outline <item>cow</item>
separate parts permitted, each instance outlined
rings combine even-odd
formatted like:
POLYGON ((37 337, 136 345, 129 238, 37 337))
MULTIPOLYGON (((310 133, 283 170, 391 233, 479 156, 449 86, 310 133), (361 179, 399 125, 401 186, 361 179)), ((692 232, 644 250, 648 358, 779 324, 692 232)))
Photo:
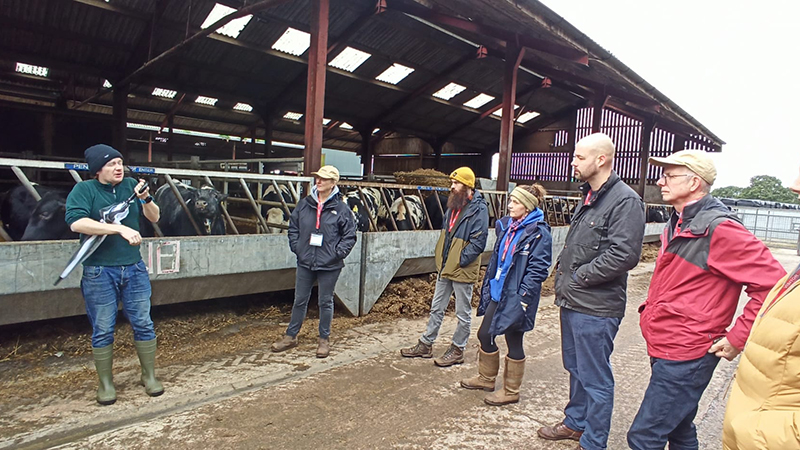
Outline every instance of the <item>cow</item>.
MULTIPOLYGON (((262 206, 262 210, 267 223, 267 233, 272 234, 287 233, 290 215, 280 206, 262 206), (272 224, 286 225, 286 228, 270 226, 272 224)), ((287 185, 279 185, 280 194, 276 191, 273 185, 269 185, 262 196, 262 200, 278 203, 281 203, 281 199, 288 204, 295 202, 287 185)))
MULTIPOLYGON (((221 203, 229 196, 221 193, 212 187, 205 185, 198 189, 186 185, 182 183, 176 183, 177 188, 188 208, 195 222, 199 227, 202 234, 207 235, 225 235, 225 224, 222 215, 221 203)), ((192 236, 197 234, 189 219, 168 184, 164 184, 155 193, 154 198, 161 211, 161 215, 158 225, 165 236, 192 236)))
POLYGON ((79 235, 72 231, 65 221, 66 201, 66 196, 61 192, 49 192, 44 194, 42 198, 36 205, 32 212, 24 233, 20 240, 26 241, 77 239, 79 235))
POLYGON ((444 226, 444 221, 445 219, 444 214, 447 209, 447 201, 448 197, 439 193, 435 192, 424 200, 425 207, 430 218, 430 221, 433 229, 442 229, 444 226), (437 199, 441 208, 441 210, 437 204, 437 199))
POLYGON ((423 225, 425 218, 423 207, 419 197, 415 196, 405 195, 394 200, 390 208, 390 212, 397 226, 397 231, 417 230, 424 229, 423 225), (408 212, 406 209, 406 204, 408 207, 408 212), (405 198, 405 204, 402 202, 405 198))
POLYGON ((385 209, 379 190, 375 188, 363 188, 362 191, 364 200, 357 190, 350 191, 345 196, 345 201, 349 209, 353 212, 353 216, 356 223, 357 230, 364 232, 370 231, 370 219, 378 225, 379 214, 379 210, 385 209))
MULTIPOLYGON (((25 240, 53 240, 62 238, 64 228, 68 228, 65 221, 64 206, 67 194, 61 190, 36 185, 35 189, 46 203, 40 205, 24 186, 17 186, 6 192, 0 205, 0 218, 7 233, 14 241, 22 240, 32 219, 36 223, 25 240), (38 216, 34 220, 34 211, 38 216)), ((67 234, 68 238, 73 238, 75 234, 67 234)))
POLYGON ((649 205, 647 208, 647 222, 663 223, 667 222, 669 218, 669 214, 665 206, 661 205, 649 205))

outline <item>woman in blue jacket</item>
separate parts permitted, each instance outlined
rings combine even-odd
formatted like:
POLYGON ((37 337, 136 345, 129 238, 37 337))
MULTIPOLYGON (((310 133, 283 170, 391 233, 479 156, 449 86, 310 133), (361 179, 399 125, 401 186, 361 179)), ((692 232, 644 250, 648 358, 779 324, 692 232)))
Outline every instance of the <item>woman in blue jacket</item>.
POLYGON ((499 406, 519 402, 519 390, 524 373, 525 359, 523 344, 524 333, 533 329, 541 291, 541 283, 548 277, 548 270, 551 264, 552 242, 549 225, 544 220, 544 213, 539 207, 543 202, 546 191, 541 185, 518 186, 511 192, 508 208, 509 214, 495 224, 497 239, 491 260, 487 268, 481 291, 481 300, 477 316, 485 316, 477 333, 480 344, 477 376, 460 382, 463 387, 469 389, 482 389, 493 392, 487 395, 484 400, 489 405, 499 406), (499 370, 499 349, 495 342, 495 337, 504 334, 508 349, 503 376, 503 388, 495 392, 495 382, 499 370))

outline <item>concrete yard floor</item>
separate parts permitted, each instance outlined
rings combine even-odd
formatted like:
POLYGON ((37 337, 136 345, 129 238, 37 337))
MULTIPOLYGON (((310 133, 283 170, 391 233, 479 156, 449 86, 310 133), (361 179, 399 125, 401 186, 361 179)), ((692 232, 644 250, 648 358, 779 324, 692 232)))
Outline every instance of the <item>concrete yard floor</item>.
MULTIPOLYGON (((552 297, 542 298, 535 330, 526 335, 525 344, 528 356, 520 403, 503 407, 485 406, 482 391, 469 391, 459 387, 459 380, 476 373, 477 331, 480 320, 475 318, 465 364, 444 369, 435 367, 431 359, 406 359, 399 356, 399 348, 413 344, 425 326, 425 318, 366 325, 332 337, 332 355, 326 359, 314 358, 314 345, 308 342, 283 354, 270 353, 268 342, 256 351, 183 366, 174 365, 158 369, 167 390, 162 397, 148 398, 137 384, 138 373, 135 365, 114 374, 119 396, 116 405, 102 407, 95 404, 93 391, 70 396, 54 396, 31 406, 2 405, 5 421, 16 425, 0 432, 0 448, 121 449, 409 449, 463 449, 494 448, 517 449, 574 449, 575 442, 545 442, 536 436, 537 427, 559 421, 568 395, 568 376, 561 363, 558 312, 552 297)), ((609 449, 626 449, 625 434, 637 410, 649 378, 649 362, 639 329, 636 308, 645 299, 654 264, 638 265, 629 278, 628 309, 615 342, 612 360, 617 384, 609 449)), ((702 400, 696 421, 702 449, 719 449, 726 396, 737 361, 722 361, 702 400)), ((455 325, 453 316, 447 316, 434 351, 437 356, 445 350, 455 325)), ((789 271, 800 261, 794 251, 774 250, 775 255, 789 271)))

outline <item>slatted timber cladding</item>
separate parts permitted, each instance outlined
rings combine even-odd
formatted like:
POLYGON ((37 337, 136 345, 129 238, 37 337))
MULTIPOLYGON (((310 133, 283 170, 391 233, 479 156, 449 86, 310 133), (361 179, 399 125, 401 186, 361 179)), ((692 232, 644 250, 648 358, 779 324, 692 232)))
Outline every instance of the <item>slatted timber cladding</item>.
MULTIPOLYGON (((600 130, 610 136, 616 147, 614 169, 624 182, 630 184, 637 184, 640 177, 641 159, 642 122, 612 110, 604 109, 600 130)), ((528 153, 513 153, 511 160, 511 179, 518 181, 578 181, 571 179, 572 172, 569 153, 539 152, 528 153)), ((682 148, 676 148, 676 137, 674 133, 655 126, 651 134, 650 149, 650 156, 661 157, 667 156, 682 148)), ((576 120, 576 142, 592 133, 593 107, 578 109, 576 120)), ((713 151, 713 142, 699 135, 691 135, 685 142, 685 148, 713 151)), ((569 130, 559 130, 556 134, 553 146, 557 148, 567 146, 569 130)), ((646 183, 654 186, 660 174, 660 169, 655 166, 648 166, 646 183)))

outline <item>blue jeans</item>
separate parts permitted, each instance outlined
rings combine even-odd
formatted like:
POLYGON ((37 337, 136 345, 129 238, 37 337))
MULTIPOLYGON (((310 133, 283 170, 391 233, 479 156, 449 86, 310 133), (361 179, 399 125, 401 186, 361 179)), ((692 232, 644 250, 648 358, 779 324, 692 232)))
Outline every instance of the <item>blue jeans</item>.
POLYGON ((674 361, 656 358, 651 358, 651 378, 641 405, 627 436, 628 445, 635 450, 663 449, 668 442, 670 450, 697 450, 699 446, 696 430, 693 420, 697 412, 700 399, 711 379, 719 360, 714 354, 708 354, 698 359, 686 361, 674 361))
POLYGON ((610 356, 614 347, 613 342, 621 322, 621 318, 591 316, 562 307, 560 313, 563 365, 570 375, 570 398, 565 410, 564 424, 571 429, 584 432, 579 442, 586 450, 597 450, 606 448, 610 428, 614 396, 614 380, 610 360, 610 356))
POLYGON ((156 338, 153 323, 150 316, 150 307, 151 287, 148 272, 144 263, 141 259, 138 263, 126 266, 84 266, 81 282, 81 289, 85 302, 87 314, 93 329, 92 338, 92 346, 97 349, 113 343, 118 307, 118 302, 122 303, 123 312, 131 324, 135 341, 148 341, 156 338))
POLYGON ((334 307, 334 291, 341 269, 321 271, 314 271, 298 266, 296 272, 295 298, 292 310, 290 323, 285 334, 296 338, 306 316, 308 303, 314 282, 317 281, 318 285, 319 325, 319 338, 329 339, 334 307))

